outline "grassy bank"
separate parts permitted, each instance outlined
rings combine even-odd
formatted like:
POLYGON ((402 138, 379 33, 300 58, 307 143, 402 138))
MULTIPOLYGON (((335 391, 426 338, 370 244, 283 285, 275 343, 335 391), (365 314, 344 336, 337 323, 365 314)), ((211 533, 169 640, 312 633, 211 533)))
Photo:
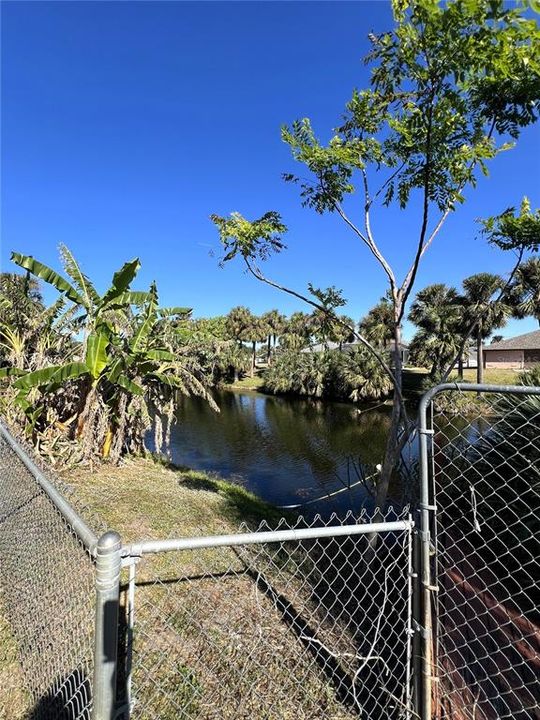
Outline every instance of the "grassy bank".
POLYGON ((97 470, 88 466, 72 469, 65 474, 65 480, 75 487, 77 496, 83 505, 92 508, 108 526, 118 531, 125 542, 146 538, 162 538, 172 536, 188 536, 201 533, 210 534, 236 531, 241 521, 256 527, 262 520, 277 521, 282 513, 242 487, 225 481, 216 476, 190 470, 166 466, 151 459, 129 459, 120 466, 101 465, 97 470))
MULTIPOLYGON (((312 720, 323 706, 334 720, 348 720, 353 715, 337 699, 329 681, 290 626, 292 609, 299 614, 295 628, 313 622, 325 644, 354 657, 355 647, 351 629, 331 619, 332 612, 315 596, 314 577, 317 547, 297 557, 277 545, 176 552, 144 557, 137 566, 135 651, 133 665, 133 681, 141 719, 177 720, 178 716, 206 720, 240 720, 260 716, 261 707, 270 709, 267 718, 277 720, 312 720)), ((273 527, 284 513, 244 489, 207 474, 163 466, 149 460, 130 460, 120 467, 80 468, 68 475, 81 503, 92 508, 110 527, 119 531, 126 542, 142 539, 228 533, 238 531, 241 522, 255 529, 263 520, 273 527)), ((125 607, 127 589, 125 573, 121 604, 125 607)))

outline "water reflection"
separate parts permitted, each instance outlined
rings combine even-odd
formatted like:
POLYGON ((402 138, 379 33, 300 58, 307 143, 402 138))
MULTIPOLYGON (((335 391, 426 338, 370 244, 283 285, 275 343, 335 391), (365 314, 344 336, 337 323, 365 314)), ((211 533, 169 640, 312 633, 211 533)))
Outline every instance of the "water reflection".
MULTIPOLYGON (((286 505, 308 501, 357 481, 359 471, 370 473, 374 465, 382 461, 390 417, 386 408, 359 413, 355 407, 348 404, 269 396, 253 393, 223 391, 215 394, 221 413, 214 414, 205 403, 196 398, 183 398, 171 438, 172 459, 175 463, 206 471, 214 471, 226 478, 237 480, 266 500, 281 505, 286 505)), ((324 502, 321 507, 310 505, 310 509, 341 510, 370 503, 365 489, 359 487, 324 502)))

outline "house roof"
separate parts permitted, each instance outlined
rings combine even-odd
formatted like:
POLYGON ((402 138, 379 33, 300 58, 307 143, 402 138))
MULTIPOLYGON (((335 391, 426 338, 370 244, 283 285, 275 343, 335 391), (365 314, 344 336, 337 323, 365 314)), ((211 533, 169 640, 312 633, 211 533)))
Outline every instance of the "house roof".
POLYGON ((497 350, 540 350, 540 329, 532 332, 503 340, 502 341, 485 346, 484 350, 486 351, 497 350))

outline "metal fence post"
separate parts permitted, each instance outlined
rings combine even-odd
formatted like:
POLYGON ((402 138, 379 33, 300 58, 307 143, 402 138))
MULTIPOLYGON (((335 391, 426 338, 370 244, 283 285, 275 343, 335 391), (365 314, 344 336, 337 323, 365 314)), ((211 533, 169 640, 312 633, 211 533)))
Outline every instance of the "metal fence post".
POLYGON ((100 537, 97 544, 96 559, 96 578, 95 582, 96 596, 93 697, 93 707, 92 720, 113 720, 116 702, 116 681, 118 646, 119 587, 121 563, 121 539, 118 533, 110 531, 100 537))
POLYGON ((435 505, 430 503, 429 482, 429 454, 427 437, 433 435, 433 429, 427 427, 427 411, 434 391, 428 391, 421 400, 418 413, 418 423, 420 462, 420 563, 422 602, 422 625, 419 629, 423 640, 421 692, 419 707, 419 714, 422 720, 432 720, 432 685, 434 661, 433 650, 431 594, 434 589, 431 582, 431 542, 430 513, 435 510, 435 505))

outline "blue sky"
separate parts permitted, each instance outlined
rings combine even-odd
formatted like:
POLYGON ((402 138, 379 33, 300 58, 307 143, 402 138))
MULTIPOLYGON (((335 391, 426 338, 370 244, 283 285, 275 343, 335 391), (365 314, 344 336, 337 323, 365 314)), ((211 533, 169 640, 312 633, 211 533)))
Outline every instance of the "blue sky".
MULTIPOLYGON (((142 288, 156 278, 163 304, 191 305, 198 316, 220 314, 241 303, 260 313, 275 306, 287 313, 304 307, 244 274, 239 264, 218 268, 219 244, 209 214, 237 211, 254 218, 271 209, 280 210, 288 227, 287 251, 267 265, 268 274, 303 291, 309 281, 318 286, 337 285, 349 301, 345 311, 358 320, 385 290, 383 273, 336 216, 321 217, 301 207, 296 189, 282 182, 281 172, 296 170, 286 146, 280 141, 280 125, 309 115, 321 139, 327 139, 354 87, 366 86, 368 74, 361 60, 367 49, 367 32, 385 30, 392 24, 389 4, 382 1, 342 2, 2 2, 2 270, 10 269, 9 254, 15 249, 58 267, 57 244, 66 243, 98 286, 104 289, 115 268, 137 255, 143 266, 136 286, 142 288)), ((417 288, 436 281, 459 285, 462 278, 479 271, 507 272, 513 258, 486 245, 474 220, 517 204, 526 193, 536 208, 539 204, 540 137, 538 126, 524 132, 518 148, 499 157, 491 167, 491 174, 449 221, 419 272, 417 288)), ((382 211, 374 215, 374 230, 400 275, 408 264, 418 226, 418 214, 382 211)), ((533 320, 512 321, 501 333, 507 335, 537 329, 533 320)), ((350 202, 351 215, 361 209, 359 196, 350 202)))

